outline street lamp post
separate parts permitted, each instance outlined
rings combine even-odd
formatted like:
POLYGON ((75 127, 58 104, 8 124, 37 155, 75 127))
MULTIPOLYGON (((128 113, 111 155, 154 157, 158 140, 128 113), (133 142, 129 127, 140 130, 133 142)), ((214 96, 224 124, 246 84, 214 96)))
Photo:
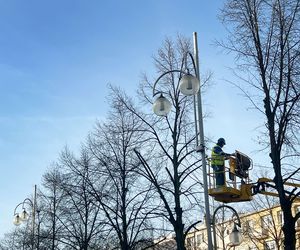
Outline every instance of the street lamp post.
MULTIPOLYGON (((210 224, 211 226, 211 220, 209 202, 208 190, 207 173, 207 167, 205 150, 204 133, 203 119, 202 108, 201 89, 200 87, 197 96, 197 108, 199 136, 199 141, 197 138, 197 146, 196 150, 201 153, 202 164, 203 178, 204 197, 205 201, 206 221, 207 232, 208 238, 208 250, 212 250, 212 244, 211 229, 210 224)), ((197 36, 196 32, 193 33, 194 43, 194 50, 196 66, 197 77, 200 83, 199 57, 198 54, 198 49, 197 36)), ((197 123, 196 126, 196 135, 198 134, 197 131, 197 123)), ((196 114, 195 116, 195 121, 197 121, 196 114)), ((194 99, 194 103, 195 101, 195 97, 194 99)))
POLYGON ((232 231, 229 236, 231 246, 235 246, 240 245, 240 244, 242 241, 242 237, 241 233, 237 228, 237 226, 241 227, 241 224, 239 216, 235 209, 230 206, 226 205, 222 205, 218 207, 217 207, 214 212, 213 214, 212 221, 213 230, 214 242, 214 250, 216 250, 218 249, 217 244, 217 238, 216 234, 215 221, 216 215, 219 210, 223 208, 227 208, 231 210, 236 218, 238 223, 234 222, 234 226, 232 231))
POLYGON ((33 202, 31 199, 27 198, 25 199, 15 207, 14 211, 14 215, 13 224, 17 226, 21 225, 21 224, 29 219, 29 214, 26 210, 26 206, 28 206, 31 208, 32 216, 32 249, 34 249, 34 242, 35 228, 35 224, 36 206, 36 190, 37 188, 35 184, 34 189, 34 197, 33 202), (17 212, 17 210, 22 204, 22 212, 20 213, 17 212))
POLYGON ((195 120, 196 146, 196 152, 201 153, 202 162, 203 184, 204 191, 205 209, 206 214, 205 218, 206 220, 208 247, 209 250, 213 250, 211 231, 211 220, 209 202, 208 190, 206 162, 204 136, 203 119, 202 108, 201 91, 200 84, 199 63, 198 54, 197 33, 195 32, 193 33, 194 51, 194 56, 188 51, 183 59, 182 66, 187 64, 188 55, 192 61, 194 69, 195 75, 190 74, 189 70, 185 71, 177 69, 165 72, 158 78, 154 84, 153 89, 153 97, 160 94, 156 100, 153 105, 153 112, 159 116, 166 116, 171 109, 171 104, 169 100, 163 96, 162 92, 156 92, 156 86, 160 79, 166 75, 175 72, 180 73, 179 89, 183 95, 189 96, 194 95, 194 99, 195 114, 194 112, 195 120))

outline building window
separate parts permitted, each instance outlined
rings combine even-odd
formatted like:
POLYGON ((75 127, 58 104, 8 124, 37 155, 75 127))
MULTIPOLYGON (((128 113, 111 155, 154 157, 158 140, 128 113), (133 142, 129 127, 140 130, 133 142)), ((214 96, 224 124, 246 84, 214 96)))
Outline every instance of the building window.
POLYGON ((191 250, 194 249, 194 237, 189 237, 191 238, 187 238, 187 250, 191 250))
POLYGON ((258 250, 257 246, 253 244, 249 246, 248 245, 248 250, 258 250))
POLYGON ((200 234, 197 234, 196 238, 196 242, 197 246, 201 245, 202 242, 204 242, 204 237, 203 233, 198 233, 200 234))
MULTIPOLYGON (((300 212, 300 206, 296 206, 295 209, 295 215, 300 212)), ((300 220, 299 218, 296 222, 296 227, 300 227, 300 220)))
POLYGON ((272 226, 272 218, 270 214, 266 215, 261 217, 261 227, 265 229, 270 228, 268 227, 272 226))
POLYGON ((275 241, 268 241, 266 242, 265 242, 264 246, 264 250, 276 250, 276 246, 275 241))
POLYGON ((261 217, 261 223, 262 235, 267 236, 270 231, 270 228, 272 228, 272 218, 270 214, 266 215, 261 217))
POLYGON ((243 225, 243 230, 241 230, 247 234, 251 233, 251 232, 254 228, 254 224, 252 220, 247 220, 243 225))
POLYGON ((282 211, 278 211, 277 213, 277 217, 278 225, 283 225, 283 212, 282 211))

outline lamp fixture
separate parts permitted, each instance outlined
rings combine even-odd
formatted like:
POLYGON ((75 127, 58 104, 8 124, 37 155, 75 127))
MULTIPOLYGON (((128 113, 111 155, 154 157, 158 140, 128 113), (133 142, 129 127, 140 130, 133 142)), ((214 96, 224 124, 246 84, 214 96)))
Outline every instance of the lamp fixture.
POLYGON ((23 209, 23 210, 20 214, 19 216, 22 221, 27 221, 29 217, 29 215, 25 209, 23 209))
POLYGON ((232 231, 229 236, 230 241, 232 246, 237 246, 241 244, 242 240, 242 236, 241 232, 237 229, 237 226, 235 222, 234 225, 234 226, 232 231))
POLYGON ((165 97, 164 97, 162 93, 160 95, 153 104, 153 111, 156 115, 161 116, 166 116, 170 111, 172 106, 170 101, 165 97))
POLYGON ((194 95, 198 92, 200 88, 200 84, 198 79, 194 76, 190 74, 184 74, 180 80, 179 84, 179 88, 182 94, 187 95, 185 96, 190 96, 194 95))
POLYGON ((13 222, 14 225, 19 226, 20 225, 22 221, 19 215, 20 214, 16 214, 14 217, 13 222))

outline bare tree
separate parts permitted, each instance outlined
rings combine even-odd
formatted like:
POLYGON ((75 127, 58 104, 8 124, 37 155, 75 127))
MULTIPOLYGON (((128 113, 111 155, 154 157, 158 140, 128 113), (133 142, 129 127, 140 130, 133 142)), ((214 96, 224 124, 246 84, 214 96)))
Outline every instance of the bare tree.
POLYGON ((98 178, 98 182, 90 183, 94 191, 93 193, 103 210, 110 232, 108 238, 115 236, 116 239, 115 246, 123 250, 140 249, 147 246, 152 243, 152 239, 153 228, 150 220, 151 212, 155 209, 151 201, 153 194, 151 185, 147 184, 142 176, 138 175, 139 169, 141 164, 132 150, 141 144, 144 136, 141 130, 142 123, 119 102, 114 97, 115 93, 120 93, 119 89, 111 87, 112 93, 108 101, 112 104, 111 109, 105 122, 97 123, 95 130, 90 134, 88 146, 95 160, 95 167, 92 174, 98 178))
POLYGON ((285 249, 295 249, 295 222, 300 215, 292 216, 292 204, 299 192, 296 188, 288 190, 284 184, 288 181, 299 180, 299 167, 294 166, 295 159, 299 159, 299 135, 300 115, 299 111, 300 105, 300 87, 299 70, 300 62, 299 58, 300 40, 299 0, 228 0, 224 6, 221 17, 227 27, 230 34, 226 43, 221 43, 222 46, 236 54, 239 68, 239 78, 251 87, 252 92, 247 90, 245 86, 239 85, 256 109, 264 114, 266 131, 263 140, 270 156, 273 167, 275 188, 278 192, 280 203, 284 216, 283 230, 285 239, 285 249))
MULTIPOLYGON (((141 84, 139 91, 140 100, 144 107, 138 108, 123 97, 119 95, 119 102, 122 102, 127 108, 133 114, 144 124, 144 133, 148 140, 144 142, 142 147, 135 150, 143 166, 140 173, 155 187, 159 200, 160 208, 155 212, 160 216, 169 222, 175 234, 177 249, 181 250, 185 249, 185 239, 187 233, 192 226, 198 222, 195 215, 202 210, 200 197, 201 185, 200 181, 201 177, 200 169, 200 159, 194 158, 195 140, 195 130, 194 125, 192 99, 181 95, 179 90, 178 81, 180 75, 176 73, 165 74, 161 79, 161 81, 157 86, 157 91, 162 91, 171 101, 173 107, 171 113, 166 117, 158 117, 146 111, 151 109, 152 101, 153 85, 156 80, 151 80, 145 75, 141 84)), ((166 39, 162 47, 154 58, 155 67, 158 74, 163 74, 174 69, 179 69, 183 66, 182 62, 186 52, 190 50, 191 44, 189 40, 179 36, 176 42, 166 39)), ((187 62, 186 67, 189 67, 191 62, 187 62)))
POLYGON ((60 161, 60 168, 63 170, 65 177, 64 181, 60 183, 60 188, 64 193, 64 205, 62 208, 62 214, 58 219, 65 229, 61 241, 68 247, 72 249, 88 250, 89 249, 99 249, 98 244, 104 239, 105 223, 103 220, 101 207, 91 194, 91 191, 89 182, 93 179, 89 177, 93 165, 92 158, 84 147, 83 147, 80 153, 80 157, 76 157, 67 149, 61 154, 60 161))
POLYGON ((22 249, 23 250, 27 250, 32 249, 32 238, 30 233, 30 229, 31 228, 26 225, 13 229, 12 231, 5 233, 4 237, 1 240, 0 245, 0 249, 3 250, 18 250, 22 249))
POLYGON ((43 218, 42 228, 40 238, 48 242, 44 244, 46 244, 48 248, 52 250, 59 249, 59 243, 62 235, 63 227, 59 219, 62 214, 62 208, 64 205, 64 201, 65 195, 61 188, 61 183, 64 182, 64 176, 57 166, 54 166, 46 172, 43 176, 43 190, 39 193, 38 198, 38 207, 43 218))

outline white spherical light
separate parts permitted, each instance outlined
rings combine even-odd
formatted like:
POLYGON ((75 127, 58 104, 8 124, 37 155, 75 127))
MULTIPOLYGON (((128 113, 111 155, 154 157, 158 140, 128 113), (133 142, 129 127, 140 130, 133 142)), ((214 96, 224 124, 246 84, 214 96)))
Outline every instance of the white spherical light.
POLYGON ((179 86, 181 93, 187 96, 195 95, 199 90, 200 88, 200 84, 198 79, 194 76, 190 74, 186 74, 181 77, 179 84, 179 86))
POLYGON ((20 218, 19 214, 16 214, 14 218, 13 223, 14 225, 19 226, 21 223, 22 222, 20 218))
POLYGON ((156 115, 161 116, 166 116, 170 111, 172 106, 170 101, 161 94, 160 97, 157 98, 153 105, 153 111, 156 115))
POLYGON ((235 224, 232 232, 231 232, 229 236, 230 240, 232 246, 237 246, 241 244, 242 240, 242 235, 241 233, 237 228, 235 224))
POLYGON ((19 215, 21 220, 24 221, 28 220, 29 216, 25 209, 19 214, 21 215, 19 215))

